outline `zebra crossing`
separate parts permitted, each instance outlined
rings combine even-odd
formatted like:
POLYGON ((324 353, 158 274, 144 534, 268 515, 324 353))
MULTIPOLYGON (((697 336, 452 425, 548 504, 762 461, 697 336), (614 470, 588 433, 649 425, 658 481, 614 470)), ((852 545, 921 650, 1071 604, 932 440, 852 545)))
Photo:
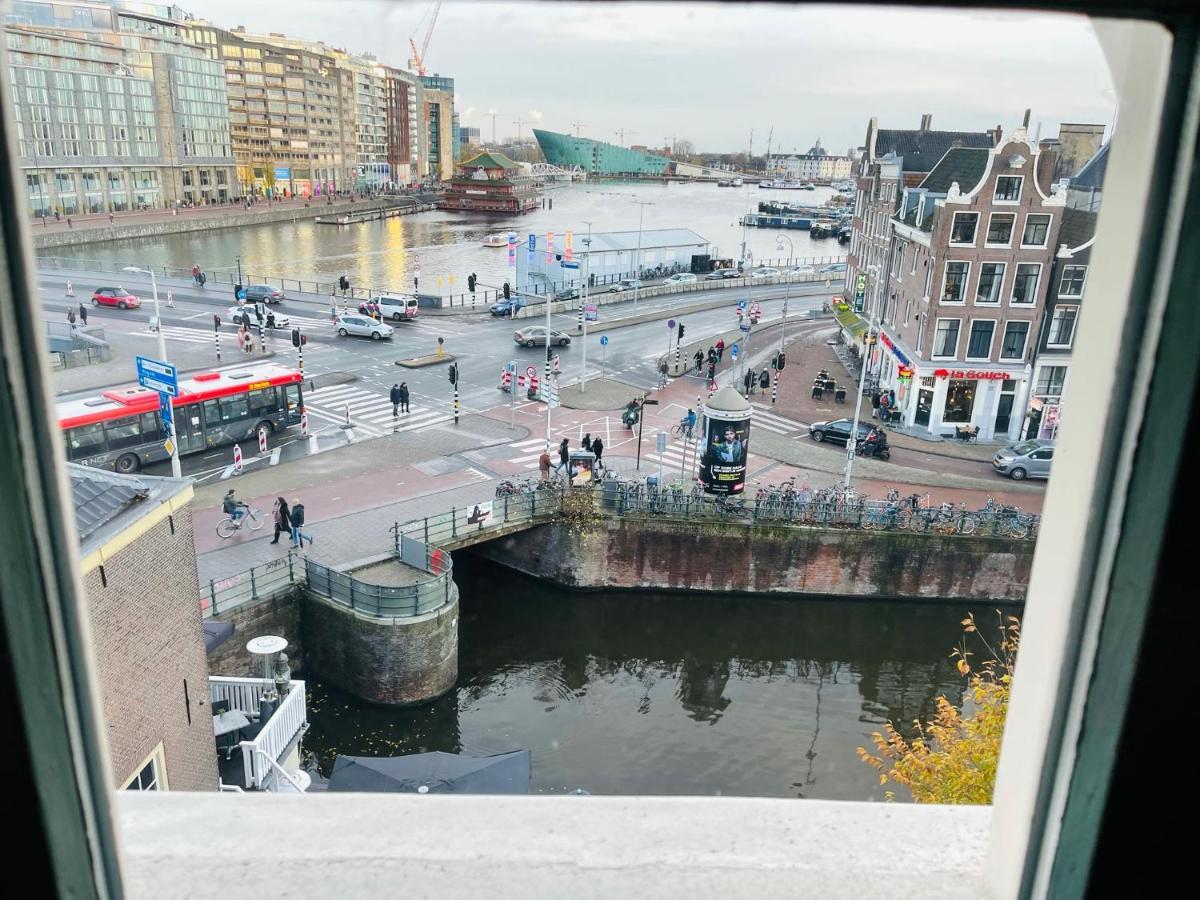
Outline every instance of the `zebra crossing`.
MULTIPOLYGON (((527 469, 533 469, 538 467, 538 460, 546 443, 544 438, 533 438, 526 440, 512 443, 508 445, 515 453, 510 461, 527 469)), ((552 461, 557 462, 557 457, 552 461)))
POLYGON ((790 435, 807 432, 808 426, 767 411, 764 407, 755 404, 753 407, 752 428, 763 428, 781 435, 790 435))
POLYGON ((666 473, 673 471, 688 470, 694 468, 698 451, 700 445, 698 440, 685 443, 681 440, 668 437, 668 442, 665 450, 661 455, 657 453, 656 444, 652 442, 648 453, 643 451, 642 459, 644 464, 648 463, 652 466, 661 465, 666 473))
POLYGON ((346 424, 346 411, 349 410, 350 425, 358 437, 379 437, 385 434, 406 432, 453 420, 453 412, 449 408, 436 410, 410 404, 410 411, 393 418, 391 402, 388 397, 352 384, 338 384, 305 392, 305 407, 310 414, 338 425, 346 424))

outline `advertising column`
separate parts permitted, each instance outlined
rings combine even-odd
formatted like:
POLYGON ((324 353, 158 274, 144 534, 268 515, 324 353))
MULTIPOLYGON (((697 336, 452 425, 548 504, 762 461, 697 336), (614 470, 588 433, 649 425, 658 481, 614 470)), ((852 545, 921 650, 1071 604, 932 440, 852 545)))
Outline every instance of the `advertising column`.
POLYGON ((731 386, 727 386, 712 397, 703 407, 704 418, 703 445, 699 469, 699 478, 708 494, 735 494, 743 492, 745 487, 752 408, 748 401, 731 386))

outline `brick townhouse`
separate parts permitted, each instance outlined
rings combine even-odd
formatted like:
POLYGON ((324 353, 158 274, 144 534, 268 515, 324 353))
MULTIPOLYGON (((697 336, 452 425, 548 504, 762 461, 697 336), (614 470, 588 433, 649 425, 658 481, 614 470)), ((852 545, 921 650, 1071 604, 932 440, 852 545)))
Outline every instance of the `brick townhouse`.
POLYGON ((878 294, 882 281, 878 274, 886 265, 891 237, 891 221, 904 187, 918 185, 952 146, 991 148, 1000 137, 999 125, 993 132, 932 131, 932 115, 925 114, 918 129, 880 129, 876 117, 869 121, 864 151, 857 169, 857 192, 851 239, 847 260, 847 291, 858 312, 862 312, 867 296, 878 294))
POLYGON ((1066 184, 1051 186, 1055 163, 1054 152, 1038 150, 1023 127, 991 149, 951 147, 917 187, 906 187, 891 223, 894 240, 887 261, 887 286, 866 309, 879 319, 882 334, 870 360, 882 386, 895 391, 905 426, 934 435, 953 434, 956 427, 977 428, 980 439, 1012 440, 1019 435, 1032 384, 1037 331, 1066 201, 1066 184))

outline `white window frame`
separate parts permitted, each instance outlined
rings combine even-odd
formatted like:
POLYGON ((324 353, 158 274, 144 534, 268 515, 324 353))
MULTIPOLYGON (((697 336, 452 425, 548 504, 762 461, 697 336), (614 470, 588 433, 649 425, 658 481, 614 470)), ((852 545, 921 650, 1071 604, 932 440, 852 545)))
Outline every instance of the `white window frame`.
POLYGON ((979 236, 979 230, 982 220, 982 216, 977 211, 957 211, 953 213, 950 229, 948 235, 948 246, 953 247, 975 247, 979 236), (960 242, 954 240, 954 236, 957 220, 961 216, 975 216, 975 226, 971 242, 960 242))
POLYGON ((1039 262, 1035 263, 1025 262, 1017 262, 1014 266, 1014 278, 1009 291, 1009 306, 1020 308, 1034 308, 1037 304, 1037 299, 1040 286, 1040 279, 1043 268, 1043 264, 1039 262), (1015 292, 1015 288, 1020 271, 1020 267, 1027 265, 1036 266, 1038 271, 1037 277, 1032 292, 1032 298, 1030 302, 1016 302, 1013 296, 1015 292))
POLYGON ((917 267, 919 252, 919 246, 914 243, 913 248, 912 262, 911 266, 910 275, 915 275, 917 267))
MULTIPOLYGON (((152 764, 154 773, 153 790, 160 791, 170 791, 165 757, 164 743, 160 741, 156 746, 135 768, 128 778, 122 784, 119 790, 128 790, 138 778, 145 767, 152 764)), ((135 790, 148 790, 145 788, 139 787, 135 790)))
POLYGON ((965 306, 970 286, 972 264, 970 260, 963 260, 947 259, 943 267, 943 277, 938 297, 938 302, 943 305, 965 306), (961 263, 967 266, 963 279, 962 299, 945 301, 946 287, 948 279, 948 265, 961 263))
POLYGON ((1000 362, 1017 361, 1024 361, 1029 343, 1030 334, 1032 330, 1032 321, 1025 319, 1006 319, 1001 334, 1001 339, 998 358, 1000 362), (1009 324, 1022 323, 1026 325, 1024 339, 1018 356, 1012 357, 1007 357, 1003 355, 1007 331, 1009 324))
POLYGON ((930 255, 926 262, 926 274, 923 297, 923 301, 927 303, 930 301, 930 295, 932 284, 933 275, 936 268, 936 258, 930 255))
POLYGON ((1082 299, 1086 287, 1089 265, 1085 263, 1063 265, 1062 271, 1059 276, 1059 282, 1056 296, 1060 299, 1082 299), (1082 269, 1084 276, 1078 293, 1067 294, 1062 292, 1062 286, 1066 272, 1070 269, 1082 269))
POLYGON ((990 308, 1003 305, 1004 287, 1007 276, 1007 262, 987 260, 989 261, 980 261, 975 294, 974 305, 990 308), (996 291, 996 299, 992 301, 979 301, 979 287, 982 283, 983 267, 988 265, 1000 266, 998 287, 996 291))
POLYGON ((984 241, 983 246, 986 248, 1010 248, 1016 231, 1018 217, 1016 212, 994 212, 989 215, 987 231, 986 230, 983 237, 984 241), (989 241, 988 236, 991 230, 991 226, 993 219, 998 216, 1002 216, 1012 219, 1011 223, 1010 234, 1008 242, 1000 243, 994 243, 989 241))
POLYGON ((912 300, 905 298, 905 307, 903 323, 906 327, 910 324, 912 304, 912 300))
POLYGON ((976 362, 985 361, 990 361, 992 350, 994 346, 999 320, 987 318, 970 318, 969 325, 966 335, 966 341, 964 345, 964 360, 976 362), (976 322, 989 322, 993 324, 986 354, 983 356, 967 356, 970 350, 971 338, 973 327, 976 322))
POLYGON ((957 351, 958 345, 961 340, 963 334, 961 326, 963 321, 961 318, 951 317, 939 317, 935 319, 935 328, 930 350, 931 360, 955 360, 958 358, 957 351), (939 331, 939 327, 942 322, 956 322, 958 326, 953 353, 949 355, 940 355, 936 353, 939 331))
POLYGON ((1055 304, 1050 321, 1047 325, 1047 348, 1068 349, 1072 347, 1075 334, 1077 333, 1079 321, 1079 304, 1055 304), (1069 310, 1074 313, 1070 336, 1066 342, 1052 342, 1051 337, 1054 333, 1055 323, 1060 312, 1064 313, 1069 310))
POLYGON ((999 175, 993 187, 993 205, 1004 206, 1019 206, 1023 195, 1025 175, 999 175), (1013 200, 1001 199, 996 196, 996 192, 1001 178, 1014 178, 1019 180, 1020 184, 1017 195, 1017 199, 1013 200))
POLYGON ((1020 249, 1043 249, 1048 246, 1052 228, 1053 228, 1053 215, 1048 213, 1038 213, 1030 212, 1026 214, 1022 229, 1020 249), (1025 233, 1029 226, 1030 220, 1035 217, 1048 219, 1046 226, 1045 239, 1042 244, 1029 244, 1025 243, 1025 233))

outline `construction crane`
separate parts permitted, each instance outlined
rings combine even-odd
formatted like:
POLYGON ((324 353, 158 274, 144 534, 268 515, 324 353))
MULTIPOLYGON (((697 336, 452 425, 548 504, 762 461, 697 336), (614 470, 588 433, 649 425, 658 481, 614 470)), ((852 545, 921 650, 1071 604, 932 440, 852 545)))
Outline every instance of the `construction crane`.
POLYGON ((639 133, 630 129, 618 129, 615 133, 618 137, 621 146, 625 146, 624 145, 625 134, 635 134, 639 133))
POLYGON ((513 121, 513 124, 517 126, 518 130, 517 141, 520 145, 522 137, 521 128, 526 125, 538 124, 536 121, 527 121, 518 119, 513 121))
POLYGON ((418 75, 423 76, 427 74, 425 63, 426 54, 439 14, 442 0, 434 0, 426 14, 429 18, 429 23, 425 33, 421 49, 418 50, 416 42, 417 32, 420 28, 425 16, 418 22, 416 29, 409 39, 412 55, 409 61, 410 69, 416 71, 418 75))
POLYGON ((580 131, 581 127, 586 127, 587 123, 577 122, 570 123, 576 129, 576 138, 580 137, 580 131))

